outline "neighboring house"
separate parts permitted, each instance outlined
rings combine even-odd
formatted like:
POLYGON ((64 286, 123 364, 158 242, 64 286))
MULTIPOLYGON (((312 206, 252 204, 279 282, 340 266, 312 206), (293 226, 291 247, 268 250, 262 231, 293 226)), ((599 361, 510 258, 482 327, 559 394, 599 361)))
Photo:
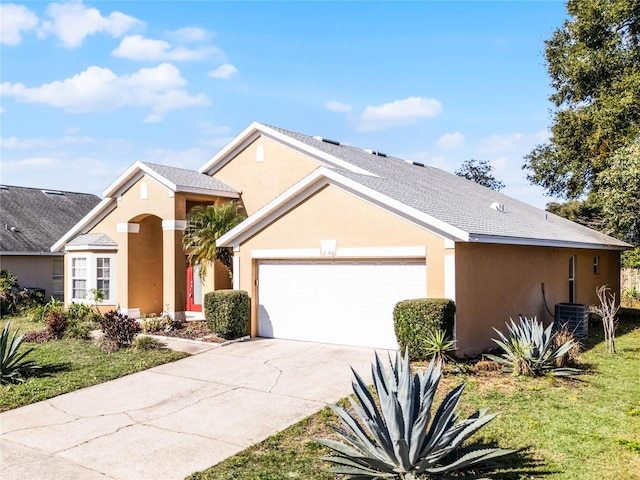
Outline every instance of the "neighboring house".
POLYGON ((92 209, 100 200, 96 195, 25 187, 0 185, 0 268, 9 270, 17 277, 20 287, 43 289, 47 298, 52 297, 62 300, 64 295, 64 283, 63 252, 51 252, 51 246, 92 209))
MULTIPOLYGON (((137 162, 105 191, 105 200, 54 246, 54 251, 67 251, 68 302, 75 298, 74 280, 97 286, 100 259, 109 259, 112 291, 108 303, 134 315, 168 310, 178 316, 197 307, 202 298, 188 278, 185 255, 180 243, 187 213, 193 205, 240 199, 249 217, 219 240, 219 245, 234 247, 233 288, 247 290, 252 298, 251 335, 379 347, 396 347, 391 313, 397 300, 421 297, 447 297, 456 301, 456 337, 459 354, 477 353, 492 346, 493 327, 502 328, 505 321, 520 314, 550 320, 545 307, 564 302, 589 304, 596 301, 595 288, 604 283, 619 292, 619 253, 629 245, 441 170, 322 139, 254 122, 197 172, 137 162)), ((226 287, 227 277, 218 265, 202 291, 226 287)))

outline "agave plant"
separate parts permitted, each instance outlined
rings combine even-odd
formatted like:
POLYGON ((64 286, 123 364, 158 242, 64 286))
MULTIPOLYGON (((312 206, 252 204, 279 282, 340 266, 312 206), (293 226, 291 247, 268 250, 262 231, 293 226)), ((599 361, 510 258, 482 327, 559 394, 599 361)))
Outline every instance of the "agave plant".
POLYGON ((449 338, 443 329, 435 329, 428 332, 424 340, 424 349, 426 353, 436 356, 436 359, 444 364, 448 359, 450 360, 448 353, 456 349, 454 341, 449 338))
POLYGON ((31 347, 19 353, 19 350, 24 339, 24 336, 17 336, 18 330, 16 329, 11 336, 9 329, 10 327, 10 321, 4 327, 0 336, 0 384, 15 383, 20 383, 24 381, 24 376, 41 368, 32 361, 25 361, 24 358, 36 347, 31 347))
POLYGON ((397 353, 394 363, 389 356, 389 369, 384 368, 377 354, 372 368, 373 386, 379 400, 379 407, 361 377, 354 371, 355 380, 352 384, 357 402, 350 397, 353 413, 341 406, 333 405, 329 407, 340 417, 342 426, 330 425, 346 443, 327 439, 317 440, 337 453, 322 458, 337 465, 327 470, 334 473, 348 474, 364 479, 397 478, 407 480, 417 479, 423 474, 429 478, 480 464, 484 461, 512 453, 513 450, 491 448, 471 450, 456 458, 457 449, 470 436, 494 418, 498 414, 487 414, 487 410, 480 410, 465 420, 459 421, 455 411, 464 388, 463 384, 449 392, 432 419, 431 408, 441 375, 441 363, 432 359, 425 372, 412 374, 407 351, 402 360, 397 353))
POLYGON ((582 373, 580 369, 559 367, 557 365, 558 361, 574 347, 575 340, 571 339, 559 345, 554 341, 556 334, 552 332, 553 324, 546 327, 535 318, 520 317, 520 323, 516 324, 512 319, 506 324, 509 331, 509 339, 499 330, 495 329, 501 340, 493 339, 505 352, 500 356, 486 354, 485 357, 504 365, 515 375, 526 375, 537 376, 552 373, 556 376, 567 376, 582 373))

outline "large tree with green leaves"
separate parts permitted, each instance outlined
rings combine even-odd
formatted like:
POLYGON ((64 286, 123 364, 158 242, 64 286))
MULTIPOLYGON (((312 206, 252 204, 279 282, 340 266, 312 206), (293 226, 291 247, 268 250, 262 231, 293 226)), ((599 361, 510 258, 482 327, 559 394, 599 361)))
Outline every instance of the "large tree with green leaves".
POLYGON ((486 160, 481 160, 471 159, 462 163, 461 167, 455 172, 456 175, 467 179, 496 191, 499 191, 505 187, 504 183, 494 177, 493 172, 493 166, 486 160))
POLYGON ((530 181, 545 188, 552 195, 572 199, 597 191, 603 185, 597 181, 598 175, 610 168, 614 156, 618 150, 627 146, 640 135, 640 0, 568 0, 567 7, 570 18, 546 42, 545 53, 552 86, 556 92, 550 97, 556 108, 549 141, 536 147, 526 158, 525 168, 530 181))
POLYGON ((190 265, 200 267, 200 276, 204 279, 208 267, 214 264, 216 260, 220 261, 231 271, 233 254, 229 248, 217 247, 217 240, 228 231, 240 223, 246 216, 241 205, 235 201, 230 201, 222 205, 195 206, 187 215, 187 226, 183 239, 183 245, 187 254, 187 258, 190 265))

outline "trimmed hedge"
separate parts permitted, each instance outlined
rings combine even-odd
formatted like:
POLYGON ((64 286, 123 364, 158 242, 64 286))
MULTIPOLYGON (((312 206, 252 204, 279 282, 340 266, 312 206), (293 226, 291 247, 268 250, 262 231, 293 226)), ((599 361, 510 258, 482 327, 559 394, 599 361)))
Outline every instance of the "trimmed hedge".
POLYGON ((407 346, 412 361, 421 361, 430 360, 431 355, 426 352, 424 342, 429 332, 440 329, 445 331, 448 338, 453 338, 453 334, 455 314, 455 304, 453 300, 434 298, 404 300, 396 304, 393 314, 394 320, 394 328, 400 351, 404 352, 407 346))
POLYGON ((209 328, 213 333, 228 340, 235 339, 246 335, 248 330, 250 315, 250 300, 247 292, 240 290, 218 290, 206 294, 204 299, 205 315, 209 328))

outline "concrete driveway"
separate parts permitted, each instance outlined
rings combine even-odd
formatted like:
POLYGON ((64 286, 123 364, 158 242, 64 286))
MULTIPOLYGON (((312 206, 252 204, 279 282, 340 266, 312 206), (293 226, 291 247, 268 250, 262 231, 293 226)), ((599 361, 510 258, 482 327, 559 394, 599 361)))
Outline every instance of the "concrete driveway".
POLYGON ((0 414, 0 479, 85 479, 158 480, 181 479, 193 472, 207 468, 309 415, 351 392, 351 365, 362 375, 369 373, 374 354, 372 349, 269 339, 254 339, 250 341, 207 350, 182 360, 0 414))

